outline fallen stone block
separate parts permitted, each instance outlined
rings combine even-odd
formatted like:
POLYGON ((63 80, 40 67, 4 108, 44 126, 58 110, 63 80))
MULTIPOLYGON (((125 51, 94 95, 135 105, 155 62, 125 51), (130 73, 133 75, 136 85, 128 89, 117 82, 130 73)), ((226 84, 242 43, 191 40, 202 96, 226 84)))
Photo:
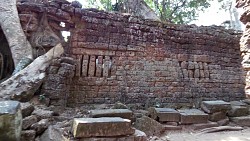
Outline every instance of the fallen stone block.
POLYGON ((144 116, 140 118, 137 118, 134 124, 134 126, 135 128, 140 130, 146 133, 147 136, 157 136, 162 134, 165 130, 164 126, 158 122, 153 119, 146 116, 144 116))
POLYGON ((1 101, 0 104, 0 140, 3 141, 18 141, 20 140, 22 125, 22 116, 20 103, 16 101, 1 101))
POLYGON ((135 130, 135 133, 134 134, 129 136, 115 137, 99 137, 83 138, 78 141, 148 141, 147 138, 146 134, 143 132, 139 130, 135 130))
POLYGON ((102 118, 75 118, 73 122, 72 130, 73 136, 77 138, 92 137, 103 137, 118 136, 129 135, 134 134, 135 130, 131 127, 131 121, 127 119, 125 119, 118 117, 104 117, 102 118))
POLYGON ((30 115, 32 116, 25 117, 23 120, 22 129, 26 130, 27 129, 33 124, 36 124, 34 123, 38 122, 38 120, 36 116, 34 115, 30 115))
POLYGON ((21 139, 19 140, 24 141, 34 141, 35 140, 36 132, 33 130, 25 130, 21 132, 21 139))
POLYGON ((243 116, 239 117, 231 117, 229 118, 231 122, 232 122, 238 125, 242 126, 246 126, 250 127, 250 116, 243 116))
POLYGON ((249 111, 249 109, 247 107, 243 106, 231 106, 231 110, 229 110, 228 115, 228 116, 232 117, 247 116, 249 111))
POLYGON ((225 112, 217 112, 209 114, 209 120, 215 122, 219 121, 220 120, 225 119, 227 117, 225 112))
POLYGON ((102 110, 90 110, 90 117, 94 118, 107 117, 120 117, 125 119, 129 119, 132 120, 133 116, 133 112, 131 110, 125 109, 104 109, 102 110))
POLYGON ((223 112, 226 112, 231 109, 231 107, 230 103, 220 100, 215 100, 217 101, 202 101, 201 106, 202 110, 206 112, 207 113, 223 112))
POLYGON ((24 103, 21 103, 21 105, 22 117, 24 118, 31 115, 31 114, 34 110, 34 106, 28 102, 24 103))
POLYGON ((185 109, 183 110, 179 110, 181 116, 180 121, 181 124, 188 124, 203 123, 207 123, 208 121, 208 114, 207 114, 200 110, 196 109, 185 109))
POLYGON ((154 119, 161 122, 179 122, 180 120, 180 113, 174 109, 168 108, 156 108, 152 107, 148 109, 149 112, 149 116, 154 119))

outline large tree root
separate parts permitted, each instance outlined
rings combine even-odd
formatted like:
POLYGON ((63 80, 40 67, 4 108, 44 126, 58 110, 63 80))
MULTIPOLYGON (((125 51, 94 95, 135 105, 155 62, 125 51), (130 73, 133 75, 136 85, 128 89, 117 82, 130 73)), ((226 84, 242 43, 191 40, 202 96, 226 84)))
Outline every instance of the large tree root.
POLYGON ((64 51, 64 50, 61 44, 58 44, 47 52, 47 53, 37 58, 29 65, 11 77, 0 84, 0 91, 1 89, 0 95, 0 99, 4 100, 8 99, 12 99, 20 101, 29 101, 33 96, 36 90, 39 88, 45 77, 45 71, 46 69, 50 64, 53 58, 56 58, 60 56, 64 51))
POLYGON ((206 128, 200 131, 199 132, 198 134, 210 133, 214 132, 227 131, 236 131, 243 130, 243 128, 242 127, 238 127, 226 126, 218 126, 220 127, 216 127, 206 128))

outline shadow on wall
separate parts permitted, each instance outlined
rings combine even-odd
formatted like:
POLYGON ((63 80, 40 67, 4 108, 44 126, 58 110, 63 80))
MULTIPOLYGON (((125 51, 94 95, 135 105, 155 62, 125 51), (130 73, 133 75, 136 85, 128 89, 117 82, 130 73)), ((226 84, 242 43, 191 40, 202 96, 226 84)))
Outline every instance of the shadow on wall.
POLYGON ((6 38, 2 30, 0 28, 0 81, 4 79, 4 78, 8 78, 12 73, 14 69, 14 65, 12 57, 11 51, 6 38))

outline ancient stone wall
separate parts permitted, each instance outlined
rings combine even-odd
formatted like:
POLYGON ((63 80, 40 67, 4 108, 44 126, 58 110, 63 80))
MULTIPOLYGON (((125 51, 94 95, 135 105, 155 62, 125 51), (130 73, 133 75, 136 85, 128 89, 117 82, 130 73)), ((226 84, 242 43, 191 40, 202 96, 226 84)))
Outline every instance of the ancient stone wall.
MULTIPOLYGON (((113 103, 117 101, 128 103, 155 104, 184 103, 194 104, 202 100, 220 99, 228 101, 233 100, 244 99, 245 74, 241 66, 241 59, 239 47, 239 43, 240 33, 220 27, 213 26, 209 27, 198 27, 194 25, 177 25, 143 20, 126 14, 110 13, 93 9, 81 9, 79 5, 67 3, 61 3, 42 5, 19 4, 19 9, 24 9, 33 12, 33 16, 46 10, 49 16, 49 21, 53 29, 70 31, 70 36, 68 52, 71 57, 75 58, 76 62, 76 66, 73 79, 69 83, 62 82, 61 75, 52 79, 48 78, 44 85, 43 91, 44 95, 50 97, 53 104, 57 105, 62 99, 67 101, 68 106, 75 106, 85 104, 90 104, 113 103), (60 27, 60 21, 65 23, 65 27, 60 27), (49 85, 55 83, 59 85, 49 85)), ((31 20, 30 23, 35 23, 35 20, 31 20)))

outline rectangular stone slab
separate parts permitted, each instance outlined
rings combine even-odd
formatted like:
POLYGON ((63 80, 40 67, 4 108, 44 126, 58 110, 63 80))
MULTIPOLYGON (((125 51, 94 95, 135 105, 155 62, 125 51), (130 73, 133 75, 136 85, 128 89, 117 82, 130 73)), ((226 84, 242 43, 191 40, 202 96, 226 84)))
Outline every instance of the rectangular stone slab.
POLYGON ((203 123, 207 123, 208 121, 208 114, 207 114, 200 110, 196 109, 185 109, 183 110, 179 110, 181 116, 180 121, 181 124, 188 124, 203 123))
POLYGON ((130 120, 132 119, 132 114, 133 114, 131 110, 125 109, 105 109, 101 110, 90 110, 90 117, 94 118, 105 117, 119 117, 127 119, 131 119, 130 120))
POLYGON ((75 138, 94 137, 105 137, 118 136, 129 135, 134 134, 135 130, 131 127, 131 122, 129 119, 125 119, 118 117, 104 117, 102 118, 75 118, 73 122, 72 131, 73 135, 75 138))
POLYGON ((231 107, 230 103, 220 100, 215 100, 217 101, 202 101, 201 106, 202 110, 206 112, 207 113, 223 112, 226 112, 231 109, 231 107))
POLYGON ((161 122, 179 122, 180 120, 180 113, 174 109, 170 108, 157 108, 151 107, 150 109, 149 107, 149 112, 150 116, 154 119, 158 119, 161 122))

